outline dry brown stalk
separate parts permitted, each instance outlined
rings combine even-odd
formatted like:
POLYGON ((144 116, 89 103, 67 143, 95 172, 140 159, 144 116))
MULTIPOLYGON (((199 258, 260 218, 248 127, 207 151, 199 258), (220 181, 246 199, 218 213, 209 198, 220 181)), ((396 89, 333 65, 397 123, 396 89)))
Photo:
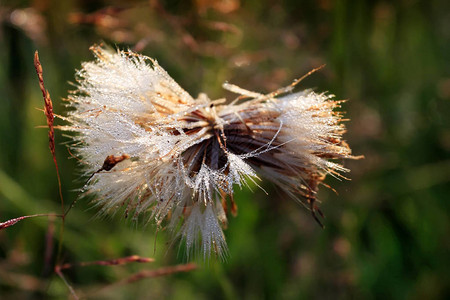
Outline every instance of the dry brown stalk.
POLYGON ((181 272, 188 272, 196 269, 197 265, 194 263, 187 263, 189 264, 184 264, 172 266, 164 267, 154 270, 144 270, 133 275, 119 282, 119 284, 126 284, 130 283, 147 278, 151 278, 163 276, 181 272))
POLYGON ((55 214, 33 214, 35 215, 31 215, 23 216, 11 219, 0 223, 0 230, 11 226, 24 219, 31 218, 31 217, 50 216, 56 216, 61 217, 61 215, 55 214))
POLYGON ((64 220, 64 202, 62 194, 61 182, 59 172, 58 166, 55 153, 55 144, 54 123, 53 104, 49 92, 45 89, 44 82, 43 73, 43 69, 39 59, 38 51, 36 51, 34 57, 34 65, 38 76, 40 89, 41 89, 44 100, 44 113, 45 113, 49 130, 48 137, 49 135, 49 146, 55 166, 57 174, 59 193, 60 198, 61 202, 61 208, 64 220))
POLYGON ((133 262, 144 263, 154 262, 154 258, 141 257, 137 255, 131 255, 133 256, 124 257, 115 259, 85 262, 76 263, 72 264, 68 263, 60 266, 56 266, 59 270, 63 270, 75 267, 81 267, 95 265, 109 266, 116 265, 121 265, 133 262))

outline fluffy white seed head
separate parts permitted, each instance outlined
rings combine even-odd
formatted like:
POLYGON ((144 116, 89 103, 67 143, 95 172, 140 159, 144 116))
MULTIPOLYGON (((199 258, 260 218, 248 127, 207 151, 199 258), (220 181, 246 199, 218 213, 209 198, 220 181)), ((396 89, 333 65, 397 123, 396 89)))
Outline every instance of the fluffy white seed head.
POLYGON ((353 158, 350 149, 341 139, 345 129, 341 123, 341 115, 333 110, 340 105, 329 95, 306 91, 295 93, 286 93, 291 87, 266 95, 255 93, 227 84, 223 86, 241 95, 237 100, 227 106, 223 100, 212 101, 203 93, 195 100, 175 82, 153 59, 130 52, 106 50, 100 47, 92 47, 97 60, 85 63, 77 74, 77 89, 68 98, 72 110, 67 115, 70 125, 61 128, 73 132, 73 148, 82 159, 85 175, 90 176, 83 192, 97 195, 95 201, 106 211, 114 212, 118 207, 125 206, 136 215, 148 211, 158 225, 169 219, 168 226, 177 232, 185 242, 189 253, 195 249, 202 252, 206 259, 213 252, 222 257, 226 254, 227 248, 222 228, 227 223, 226 214, 229 209, 234 213, 236 208, 233 198, 233 186, 244 186, 249 181, 257 182, 261 176, 280 186, 293 197, 305 202, 314 214, 317 209, 314 203, 316 190, 326 174, 349 171, 331 159, 353 158))

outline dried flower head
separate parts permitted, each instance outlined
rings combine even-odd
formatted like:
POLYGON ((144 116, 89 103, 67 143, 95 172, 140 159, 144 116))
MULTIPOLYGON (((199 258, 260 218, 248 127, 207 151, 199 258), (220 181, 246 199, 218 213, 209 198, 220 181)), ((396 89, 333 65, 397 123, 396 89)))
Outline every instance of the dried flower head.
POLYGON ((242 187, 250 181, 256 183, 263 177, 279 186, 290 195, 306 204, 315 216, 317 209, 314 202, 318 186, 329 173, 336 175, 349 171, 333 160, 352 157, 350 148, 341 139, 345 129, 341 122, 341 113, 333 110, 341 104, 325 93, 318 94, 310 90, 292 93, 295 84, 266 95, 248 91, 230 84, 224 84, 224 88, 241 95, 230 104, 225 104, 225 99, 211 100, 203 93, 195 100, 185 91, 152 59, 132 52, 114 51, 95 46, 91 49, 96 57, 96 61, 84 63, 81 70, 77 72, 77 89, 68 98, 72 110, 66 118, 71 124, 62 129, 75 132, 73 147, 85 163, 85 175, 90 177, 84 189, 85 193, 95 194, 97 203, 106 211, 114 211, 121 206, 125 206, 136 215, 149 210, 158 225, 168 218, 168 227, 176 230, 186 242, 188 253, 195 249, 200 250, 206 259, 213 252, 222 257, 228 251, 222 228, 227 222, 226 211, 237 212, 233 197, 234 185, 242 187))

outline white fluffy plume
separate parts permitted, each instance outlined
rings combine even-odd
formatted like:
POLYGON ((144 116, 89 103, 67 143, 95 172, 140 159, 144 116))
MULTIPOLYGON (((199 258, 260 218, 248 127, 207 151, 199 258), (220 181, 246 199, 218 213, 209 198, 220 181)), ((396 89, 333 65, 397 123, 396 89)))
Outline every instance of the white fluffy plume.
POLYGON ((69 125, 61 128, 73 132, 73 147, 84 163, 85 175, 90 177, 83 191, 97 195, 95 201, 106 211, 113 211, 122 206, 137 214, 148 211, 159 225, 169 218, 168 226, 177 231, 186 244, 189 252, 197 248, 207 258, 212 253, 222 256, 228 251, 222 227, 226 226, 228 209, 235 213, 236 207, 233 197, 233 187, 246 185, 249 180, 256 182, 261 176, 280 186, 293 197, 308 205, 314 215, 318 210, 314 202, 318 186, 328 173, 337 174, 348 171, 332 159, 353 158, 349 147, 341 139, 345 129, 341 122, 341 115, 333 110, 340 105, 329 95, 306 91, 295 93, 289 92, 295 84, 267 95, 251 92, 227 83, 224 87, 241 95, 233 103, 226 105, 222 99, 212 101, 203 93, 195 100, 175 82, 153 59, 130 52, 120 51, 116 52, 93 46, 96 61, 85 63, 77 74, 77 89, 68 98, 72 110, 68 114, 69 125))

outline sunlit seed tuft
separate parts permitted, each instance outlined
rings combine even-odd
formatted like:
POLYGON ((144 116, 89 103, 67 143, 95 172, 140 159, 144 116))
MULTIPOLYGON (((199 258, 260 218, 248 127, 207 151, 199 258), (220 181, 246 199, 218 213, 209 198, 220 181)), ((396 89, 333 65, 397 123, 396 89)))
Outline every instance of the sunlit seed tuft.
POLYGON ((348 145, 341 140, 346 128, 341 124, 342 114, 334 110, 341 104, 329 95, 308 90, 295 93, 290 92, 298 82, 267 95, 251 92, 230 84, 223 85, 240 96, 230 104, 225 104, 223 99, 212 101, 203 93, 195 100, 175 82, 153 59, 128 51, 114 51, 95 46, 91 49, 96 57, 96 61, 84 63, 81 70, 77 72, 77 89, 68 99, 72 108, 67 117, 70 125, 62 128, 73 133, 73 148, 84 163, 84 172, 89 179, 82 192, 97 195, 96 201, 106 211, 113 211, 125 205, 128 211, 134 211, 135 215, 149 211, 159 225, 170 216, 169 228, 175 229, 187 245, 188 255, 197 249, 206 259, 213 253, 223 258, 228 251, 222 229, 227 223, 226 212, 238 212, 233 197, 233 186, 246 186, 250 180, 257 184, 261 177, 273 182, 294 198, 306 204, 317 220, 315 200, 318 187, 328 173, 335 176, 348 171, 334 159, 354 158, 348 145))

